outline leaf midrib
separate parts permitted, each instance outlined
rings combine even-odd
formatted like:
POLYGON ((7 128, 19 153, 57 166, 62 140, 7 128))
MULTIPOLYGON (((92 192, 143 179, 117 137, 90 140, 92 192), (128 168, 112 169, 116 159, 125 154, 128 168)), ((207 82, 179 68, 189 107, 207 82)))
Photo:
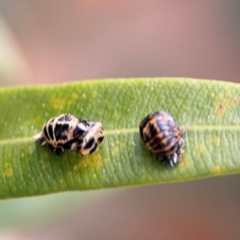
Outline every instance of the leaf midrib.
MULTIPOLYGON (((222 130, 240 130, 240 126, 236 125, 188 125, 187 127, 187 131, 193 130, 196 131, 209 130, 207 131, 222 130)), ((4 145, 18 143, 29 142, 34 141, 34 140, 33 136, 27 136, 25 137, 12 138, 4 139, 0 140, 0 145, 4 145)), ((139 128, 120 128, 122 129, 117 129, 105 130, 105 135, 112 135, 128 133, 132 133, 139 132, 139 128)))

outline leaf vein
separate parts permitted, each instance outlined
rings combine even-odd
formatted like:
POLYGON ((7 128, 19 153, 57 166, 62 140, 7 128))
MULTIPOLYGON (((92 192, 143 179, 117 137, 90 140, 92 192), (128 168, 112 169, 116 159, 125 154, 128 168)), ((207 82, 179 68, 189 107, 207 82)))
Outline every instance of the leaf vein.
MULTIPOLYGON (((193 125, 189 126, 188 124, 187 128, 187 132, 190 131, 205 131, 203 130, 210 131, 217 131, 215 130, 224 131, 229 130, 236 131, 240 131, 240 125, 207 125, 209 126, 203 125, 193 125)), ((22 143, 34 141, 36 140, 32 137, 34 136, 24 136, 26 137, 22 137, 5 139, 0 140, 0 146, 3 145, 13 144, 18 143, 22 143)), ((123 134, 134 133, 139 132, 139 129, 137 128, 122 128, 120 129, 115 129, 105 130, 105 134, 107 135, 111 135, 118 134, 116 135, 123 134)))

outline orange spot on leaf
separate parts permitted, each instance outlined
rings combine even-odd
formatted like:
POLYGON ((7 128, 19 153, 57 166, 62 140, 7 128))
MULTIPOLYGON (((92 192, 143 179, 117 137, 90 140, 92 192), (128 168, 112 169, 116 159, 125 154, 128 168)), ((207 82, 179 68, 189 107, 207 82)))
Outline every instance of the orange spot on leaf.
POLYGON ((215 115, 218 117, 222 117, 226 112, 227 108, 228 110, 229 104, 229 100, 227 99, 223 99, 223 100, 217 103, 214 108, 215 115))
POLYGON ((64 101, 60 99, 55 99, 52 104, 52 107, 55 109, 59 109, 60 110, 64 109, 64 101))
POLYGON ((7 177, 11 177, 13 174, 13 169, 11 168, 9 168, 5 170, 4 173, 7 177))

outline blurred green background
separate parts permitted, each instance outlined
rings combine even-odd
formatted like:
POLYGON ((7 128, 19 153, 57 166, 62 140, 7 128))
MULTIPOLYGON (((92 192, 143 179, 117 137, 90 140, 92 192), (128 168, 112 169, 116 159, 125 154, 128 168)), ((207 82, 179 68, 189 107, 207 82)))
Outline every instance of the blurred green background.
MULTIPOLYGON (((154 77, 169 76, 203 78, 240 82, 240 0, 181 1, 153 0, 92 1, 14 0, 0 0, 0 86, 59 83, 76 80, 122 77, 154 77)), ((240 239, 240 176, 234 175, 190 182, 111 190, 62 193, 38 197, 6 200, 0 201, 0 239, 18 240, 23 239, 102 239, 106 240, 147 239, 209 239, 213 240, 240 239)))

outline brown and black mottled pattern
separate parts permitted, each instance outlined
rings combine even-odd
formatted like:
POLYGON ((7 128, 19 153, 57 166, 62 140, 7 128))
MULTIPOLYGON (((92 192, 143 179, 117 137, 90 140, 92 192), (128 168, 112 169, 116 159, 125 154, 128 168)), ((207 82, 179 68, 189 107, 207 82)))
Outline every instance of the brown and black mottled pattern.
POLYGON ((86 134, 87 126, 83 124, 82 125, 80 120, 74 116, 70 114, 63 114, 59 116, 52 118, 45 123, 43 127, 42 134, 43 132, 42 136, 46 142, 55 148, 59 147, 65 144, 71 140, 81 137, 84 137, 85 132, 86 134))
MULTIPOLYGON (((99 122, 94 122, 90 121, 88 122, 90 126, 90 127, 88 132, 84 138, 80 149, 76 149, 72 148, 74 150, 81 153, 82 155, 86 155, 90 154, 94 152, 98 149, 98 147, 102 142, 104 138, 104 130, 101 123, 99 122)), ((77 147, 79 148, 78 145, 77 147)))
POLYGON ((36 138, 40 140, 42 144, 47 146, 48 149, 57 153, 60 154, 64 152, 64 150, 69 149, 75 151, 84 155, 90 154, 95 151, 96 151, 98 147, 101 143, 104 138, 104 133, 102 125, 100 122, 89 121, 85 120, 81 120, 70 114, 62 114, 62 115, 52 118, 45 123, 41 132, 40 135, 36 135, 36 138))
POLYGON ((155 155, 157 159, 161 162, 168 163, 172 166, 178 164, 180 156, 181 156, 182 150, 184 143, 183 136, 184 132, 181 132, 178 126, 172 116, 168 113, 164 111, 158 111, 150 114, 143 119, 140 124, 140 134, 144 142, 147 149, 155 155))

